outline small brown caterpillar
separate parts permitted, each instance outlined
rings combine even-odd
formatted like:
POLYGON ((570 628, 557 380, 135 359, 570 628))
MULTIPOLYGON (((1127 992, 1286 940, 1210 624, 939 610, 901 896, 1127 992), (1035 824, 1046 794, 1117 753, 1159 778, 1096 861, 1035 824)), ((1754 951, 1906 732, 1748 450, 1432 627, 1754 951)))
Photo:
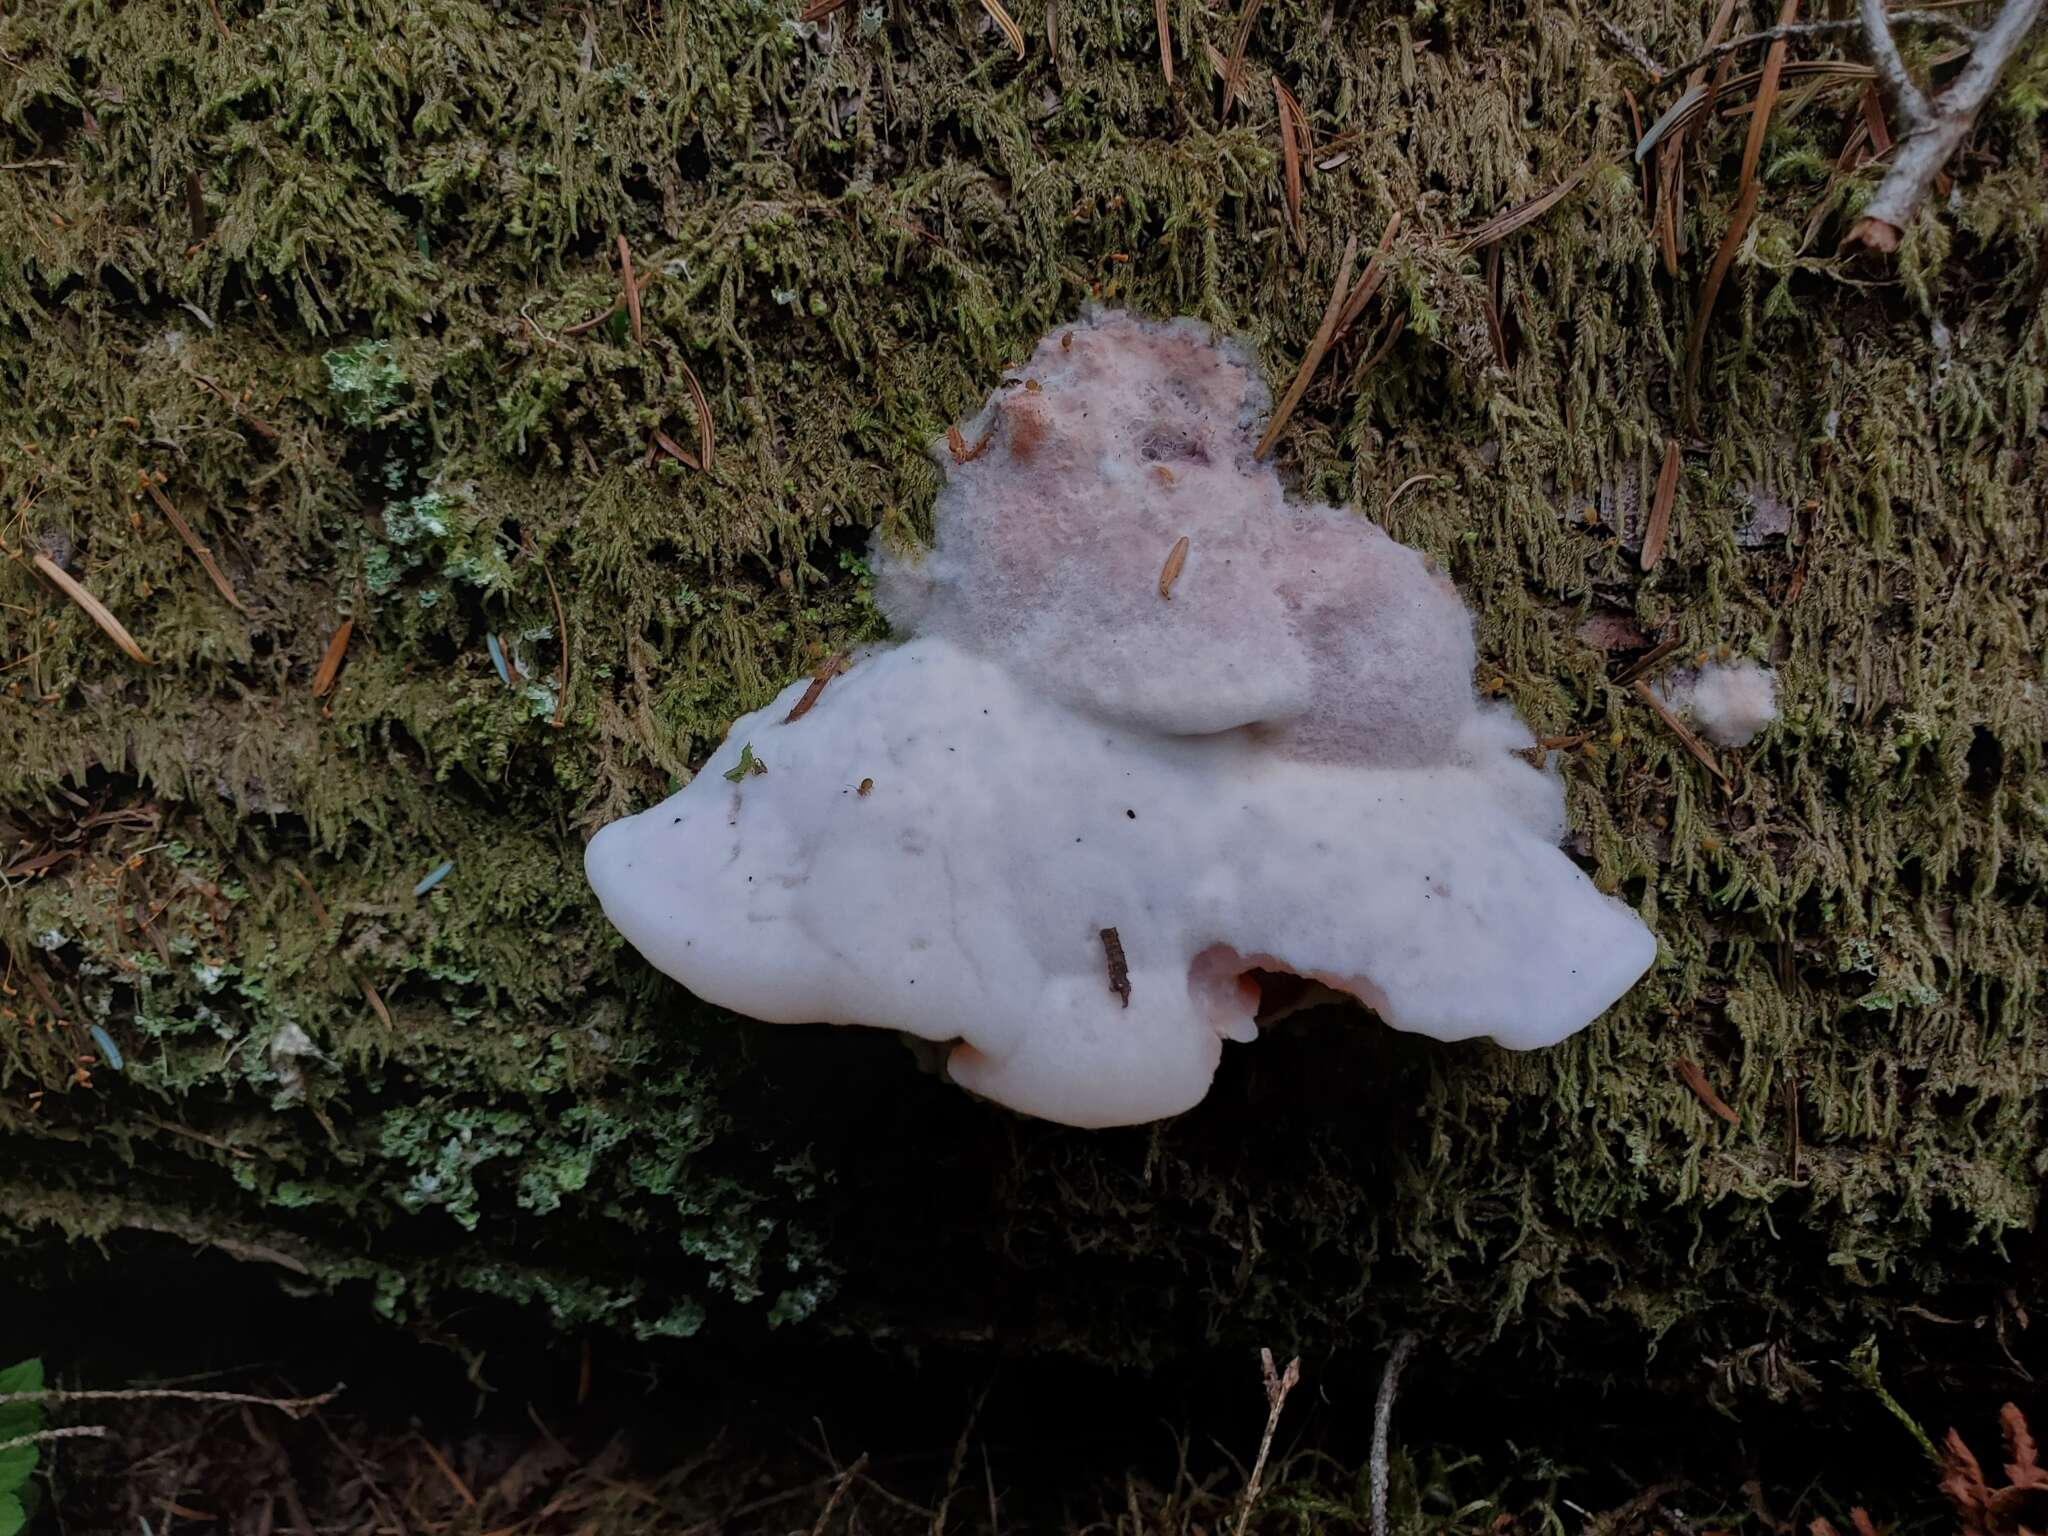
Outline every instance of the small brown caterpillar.
POLYGON ((1123 1007, 1128 1008, 1131 992, 1127 961, 1118 930, 1114 927, 1108 927, 1099 931, 1107 959, 1110 990, 1120 996, 1123 1007))

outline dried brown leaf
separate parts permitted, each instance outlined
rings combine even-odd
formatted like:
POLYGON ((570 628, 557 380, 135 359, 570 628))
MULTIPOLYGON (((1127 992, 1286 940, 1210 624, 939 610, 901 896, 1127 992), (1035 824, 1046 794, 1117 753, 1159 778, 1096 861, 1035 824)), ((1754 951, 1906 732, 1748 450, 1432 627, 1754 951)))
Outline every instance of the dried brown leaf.
POLYGON ((1154 12, 1161 66, 1165 82, 1170 89, 1175 83, 1169 10, 1170 0, 1154 0, 1154 12))
POLYGON ((1158 590, 1161 598, 1170 601, 1172 587, 1183 569, 1190 547, 1190 537, 1183 534, 1173 546, 1162 568, 1158 581, 1158 590))
POLYGON ((246 615, 247 611, 207 547, 150 475, 144 473, 141 477, 142 485, 192 554, 198 559, 206 573, 221 594, 235 610, 246 615))
POLYGON ((1652 570, 1660 559, 1667 540, 1681 464, 1679 444, 1675 438, 1667 438, 1660 473, 1656 485, 1640 552, 1640 568, 1645 572, 1652 570))
POLYGON ((343 620, 324 649, 312 681, 312 692, 314 699, 324 698, 334 687, 353 632, 354 620, 352 616, 343 620))
POLYGON ((130 633, 102 603, 44 554, 36 553, 31 563, 86 613, 114 642, 131 659, 143 665, 152 665, 150 658, 143 652, 130 633))
POLYGON ((1680 1058, 1674 1064, 1679 1074, 1689 1088, 1710 1112, 1730 1124, 1740 1124, 1740 1117, 1716 1092, 1701 1068, 1689 1060, 1680 1058))

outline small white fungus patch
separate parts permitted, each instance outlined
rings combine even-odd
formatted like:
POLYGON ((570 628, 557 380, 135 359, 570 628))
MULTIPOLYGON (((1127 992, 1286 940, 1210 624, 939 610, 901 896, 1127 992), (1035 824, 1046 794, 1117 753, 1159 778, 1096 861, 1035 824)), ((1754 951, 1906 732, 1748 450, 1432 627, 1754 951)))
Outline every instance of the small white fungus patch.
POLYGON ((809 679, 741 721, 692 784, 657 807, 604 828, 587 849, 587 873, 610 919, 651 962, 705 999, 763 1020, 884 1025, 942 1045, 952 1079, 1017 1110, 1084 1127, 1135 1123, 1183 1112, 1205 1096, 1224 1042, 1256 1039, 1257 971, 1296 973, 1363 1000, 1395 1028, 1524 1048, 1552 1044, 1594 1019, 1649 967, 1656 942, 1627 907, 1599 893, 1562 851, 1562 784, 1523 759, 1533 738, 1509 710, 1475 700, 1470 616, 1440 571, 1351 511, 1291 502, 1251 448, 1268 399, 1248 361, 1189 320, 1156 326, 1107 312, 1051 334, 937 456, 949 479, 936 507, 937 549, 920 562, 877 553, 877 597, 904 643, 866 649, 791 722, 809 679), (1183 537, 1187 556, 1163 598, 1162 567, 1183 537))
POLYGON ((1691 690, 1691 710, 1703 734, 1716 744, 1729 747, 1744 747, 1777 718, 1774 676, 1769 670, 1754 662, 1708 663, 1701 668, 1691 690))
POLYGON ((1737 748, 1746 746, 1777 718, 1774 675, 1762 665, 1748 661, 1726 662, 1710 661, 1696 670, 1681 669, 1657 686, 1660 694, 1673 709, 1689 716, 1702 734, 1717 745, 1737 748))

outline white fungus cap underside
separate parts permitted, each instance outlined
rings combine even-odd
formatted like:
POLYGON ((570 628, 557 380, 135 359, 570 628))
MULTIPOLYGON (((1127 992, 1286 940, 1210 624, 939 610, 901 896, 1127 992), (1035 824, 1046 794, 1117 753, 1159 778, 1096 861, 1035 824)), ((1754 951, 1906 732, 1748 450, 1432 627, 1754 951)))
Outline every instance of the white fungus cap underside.
POLYGON ((1134 1123, 1183 1112, 1205 1096, 1225 1039, 1253 1040, 1256 994, 1236 981, 1251 966, 1314 976, 1367 1001, 1391 1025, 1448 1040, 1486 1035, 1514 1048, 1552 1044, 1596 1017, 1650 965, 1656 943, 1628 908, 1598 892, 1556 846, 1564 825, 1561 783, 1513 755, 1532 739, 1510 712, 1474 700, 1470 621, 1447 581, 1355 513, 1285 502, 1273 471, 1252 461, 1250 432, 1265 396, 1241 360, 1187 321, 1154 327, 1111 313, 1052 334, 961 434, 983 453, 950 471, 937 508, 938 550, 920 564, 884 562, 880 598, 907 643, 862 652, 797 721, 783 724, 807 682, 740 722, 695 781, 658 807, 605 828, 589 847, 586 868, 609 918, 651 962, 707 1000, 765 1021, 867 1023, 954 1043, 947 1067, 961 1084, 1021 1111, 1084 1127, 1134 1123), (1128 964, 1129 1005, 1112 988, 1101 930, 1115 928, 1128 964), (1157 592, 1161 564, 1182 535, 1190 551, 1168 602, 1157 592), (728 782, 745 746, 768 771, 728 782))

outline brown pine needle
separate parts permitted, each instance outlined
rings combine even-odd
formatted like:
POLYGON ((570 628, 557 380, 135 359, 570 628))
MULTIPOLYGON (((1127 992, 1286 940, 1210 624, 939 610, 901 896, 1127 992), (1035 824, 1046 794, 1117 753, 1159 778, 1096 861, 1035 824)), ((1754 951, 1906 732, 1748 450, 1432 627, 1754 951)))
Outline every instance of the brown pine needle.
POLYGON ((1705 333, 1718 293, 1754 214, 1759 192, 1759 183, 1752 181, 1738 204, 1704 283, 1688 338, 1684 377, 1685 396, 1689 402, 1694 397, 1700 370, 1705 333))
POLYGON ((1022 29, 999 0, 980 0, 983 9, 1005 37, 1021 61, 1026 55, 1026 40, 1022 29))
POLYGON ((102 603, 44 554, 37 552, 31 563, 81 608, 124 653, 139 664, 152 665, 150 658, 143 652, 130 633, 102 603))
POLYGON ((275 440, 280 436, 278 429, 247 411, 235 397, 215 381, 201 374, 188 370, 189 377, 226 403, 246 425, 266 439, 275 440))
POLYGON ((356 983, 378 1018, 387 1030, 396 1029, 391 1013, 377 988, 364 977, 355 976, 356 983))
POLYGON ((1494 217, 1467 235, 1456 248, 1455 254, 1463 256, 1493 244, 1539 218, 1579 184, 1587 172, 1583 166, 1550 190, 1494 217))
POLYGON ((1497 365, 1505 372, 1509 365, 1504 329, 1496 297, 1499 281, 1499 244, 1488 247, 1488 252, 1483 299, 1489 338, 1497 365))
POLYGON ((467 1508, 475 1509, 478 1502, 474 1494, 448 1461, 445 1455, 423 1434, 416 1437, 442 1475, 467 1508))
POLYGON ((652 436, 650 447, 659 449, 690 468, 699 470, 703 467, 701 461, 680 447, 664 430, 656 429, 652 436))
MULTIPOLYGON (((1739 194, 1748 195, 1754 183, 1764 138, 1777 97, 1788 45, 1784 38, 1772 42, 1767 52, 1745 146, 1738 186, 1739 194)), ((1780 27, 1790 26, 1797 18, 1800 0, 1782 0, 1778 23, 1780 27)))
POLYGON ((1666 543, 1681 465, 1679 444, 1676 439, 1667 438, 1661 467, 1640 552, 1640 568, 1645 572, 1652 570, 1660 559, 1666 543))
POLYGON ((1401 225, 1402 215, 1397 211, 1391 218, 1367 267, 1345 302, 1338 319, 1335 335, 1340 337, 1348 333, 1359 317, 1366 305, 1382 285, 1387 274, 1385 258, 1401 225))
POLYGON ((797 703, 785 717, 783 723, 790 724, 801 718, 811 710, 833 677, 846 670, 851 663, 850 653, 843 651, 834 655, 815 672, 810 683, 797 703))
POLYGON ((643 327, 640 289, 636 281, 630 249, 625 236, 621 233, 617 237, 617 246, 621 267, 621 275, 624 291, 623 296, 629 312, 632 333, 636 346, 643 343, 643 327))
POLYGON ((1298 102, 1276 74, 1271 78, 1275 98, 1283 162, 1283 195, 1288 224, 1301 250, 1307 251, 1307 240, 1301 217, 1303 190, 1303 162, 1306 143, 1305 120, 1298 102))
POLYGON ((714 444, 710 408, 697 378, 686 362, 678 360, 695 407, 697 418, 701 467, 708 471, 714 466, 714 444))
POLYGON ((1166 85, 1171 88, 1175 82, 1169 9, 1170 0, 1154 0, 1154 10, 1161 65, 1166 85))
POLYGON ((1717 1094, 1702 1069, 1691 1061, 1681 1058, 1675 1062, 1676 1070, 1689 1088, 1710 1112, 1730 1124, 1740 1125, 1740 1116, 1717 1094))
POLYGON ((559 649, 559 659, 556 708, 550 722, 552 727, 559 728, 563 725, 568 694, 569 676, 569 638, 564 615, 557 588, 545 559, 540 559, 541 568, 549 589, 556 620, 559 649))
POLYGON ((1293 380, 1284 394, 1256 448, 1255 458, 1264 459, 1292 412, 1305 392, 1333 338, 1350 292, 1350 279, 1357 248, 1356 234, 1348 239, 1341 257, 1337 277, 1322 319, 1293 380))
POLYGON ((1245 0, 1224 66, 1222 114, 1227 117, 1233 100, 1240 92, 1245 55, 1263 0, 1245 0))
POLYGON ((344 660, 354 625, 353 616, 344 619, 330 640, 322 655, 312 682, 312 694, 317 699, 325 697, 333 688, 344 660))
POLYGON ((1639 679, 1633 685, 1634 691, 1678 738, 1682 745, 1726 787, 1729 781, 1711 752, 1671 709, 1647 682, 1639 679))
POLYGON ((216 588, 235 610, 246 615, 247 610, 216 562, 211 552, 150 475, 145 472, 141 477, 143 486, 189 550, 198 560, 216 588))
POLYGON ((1190 548, 1190 537, 1183 534, 1172 548, 1161 571, 1158 582, 1158 589, 1161 599, 1170 601, 1172 588, 1183 568, 1190 548))

